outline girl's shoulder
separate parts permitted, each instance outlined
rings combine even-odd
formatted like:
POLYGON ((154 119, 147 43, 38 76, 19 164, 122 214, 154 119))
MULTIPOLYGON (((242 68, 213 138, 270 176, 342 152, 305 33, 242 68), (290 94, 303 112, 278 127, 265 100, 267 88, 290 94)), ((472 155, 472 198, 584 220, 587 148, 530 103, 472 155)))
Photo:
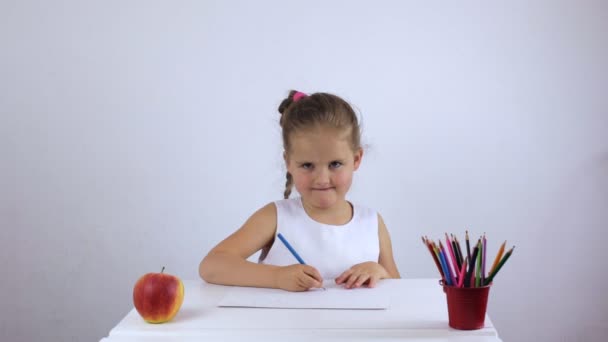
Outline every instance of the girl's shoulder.
POLYGON ((379 212, 374 208, 366 205, 364 204, 360 204, 349 201, 351 204, 355 212, 365 216, 379 216, 379 212))
POLYGON ((269 222, 276 222, 277 210, 277 209, 274 202, 270 202, 260 208, 251 215, 250 220, 269 222))
POLYGON ((271 203, 273 203, 278 206, 293 205, 301 205, 301 198, 299 197, 294 197, 292 198, 276 200, 271 203))
POLYGON ((364 205, 357 204, 350 202, 353 206, 355 213, 360 217, 366 218, 374 223, 374 226, 377 226, 379 230, 384 224, 384 220, 382 216, 379 211, 372 207, 364 205))
POLYGON ((277 200, 272 202, 268 203, 256 211, 253 215, 261 218, 266 220, 270 220, 276 222, 278 216, 288 214, 295 214, 300 213, 303 209, 301 202, 299 197, 297 198, 293 198, 277 200))
POLYGON ((300 213, 303 209, 302 203, 300 197, 294 197, 296 198, 292 198, 277 200, 273 202, 277 212, 300 213))

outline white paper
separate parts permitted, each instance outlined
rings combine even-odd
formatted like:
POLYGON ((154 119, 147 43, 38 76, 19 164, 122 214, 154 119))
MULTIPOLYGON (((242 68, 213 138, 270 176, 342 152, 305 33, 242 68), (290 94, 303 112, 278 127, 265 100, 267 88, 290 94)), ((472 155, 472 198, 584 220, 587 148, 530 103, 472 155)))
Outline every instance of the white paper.
POLYGON ((292 292, 276 289, 245 287, 231 287, 226 293, 224 297, 218 304, 219 307, 243 307, 276 308, 319 309, 387 309, 389 306, 389 297, 387 292, 380 286, 373 288, 364 287, 355 289, 346 289, 341 286, 332 284, 322 289, 314 289, 303 292, 292 292))

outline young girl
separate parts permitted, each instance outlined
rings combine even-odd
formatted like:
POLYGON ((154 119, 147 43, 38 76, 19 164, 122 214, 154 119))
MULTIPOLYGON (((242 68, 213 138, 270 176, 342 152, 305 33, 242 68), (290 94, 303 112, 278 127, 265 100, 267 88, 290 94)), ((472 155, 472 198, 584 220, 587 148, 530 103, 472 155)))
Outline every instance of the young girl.
POLYGON ((346 288, 373 287, 382 278, 400 278, 393 256, 389 233, 380 215, 373 210, 348 202, 345 197, 351 185, 353 174, 359 167, 363 154, 360 142, 360 129, 356 115, 349 104, 335 95, 324 93, 308 95, 293 90, 279 107, 284 149, 283 157, 287 166, 285 199, 267 204, 252 215, 243 226, 212 249, 201 262, 199 268, 200 276, 209 283, 244 286, 278 288, 290 291, 303 291, 323 286, 324 279, 332 279, 346 288), (280 232, 306 264, 298 262, 295 257, 277 237, 280 232), (247 258, 262 249, 258 263, 248 262, 247 258), (289 199, 293 185, 301 196, 289 199))

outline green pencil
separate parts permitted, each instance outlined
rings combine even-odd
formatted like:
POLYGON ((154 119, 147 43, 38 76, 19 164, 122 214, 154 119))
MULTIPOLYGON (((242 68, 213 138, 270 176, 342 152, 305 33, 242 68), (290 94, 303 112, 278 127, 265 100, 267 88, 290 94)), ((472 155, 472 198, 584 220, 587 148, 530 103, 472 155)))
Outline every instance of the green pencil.
POLYGON ((511 255, 515 247, 514 245, 503 257, 502 259, 497 266, 491 273, 488 278, 486 278, 484 285, 486 285, 490 284, 495 276, 507 260, 511 255))

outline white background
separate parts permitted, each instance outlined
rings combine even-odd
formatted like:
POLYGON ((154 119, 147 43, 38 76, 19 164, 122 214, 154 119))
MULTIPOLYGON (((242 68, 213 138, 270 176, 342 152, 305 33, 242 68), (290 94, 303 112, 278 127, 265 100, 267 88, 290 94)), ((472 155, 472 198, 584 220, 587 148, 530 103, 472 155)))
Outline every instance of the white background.
POLYGON ((143 273, 165 270, 184 279, 197 279, 197 264, 212 246, 239 227, 253 211, 283 195, 284 172, 277 106, 290 89, 333 92, 351 102, 361 115, 366 151, 349 199, 378 209, 389 226, 398 267, 404 277, 439 277, 420 235, 438 239, 447 231, 463 238, 467 228, 474 239, 486 232, 491 260, 504 239, 517 250, 494 281, 488 309, 503 341, 605 341, 608 329, 607 263, 602 243, 608 223, 608 3, 603 1, 506 1, 502 2, 406 1, 66 1, 7 1, 0 3, 0 252, 2 272, 0 287, 0 341, 89 341, 101 339, 132 307, 132 286, 143 273))

